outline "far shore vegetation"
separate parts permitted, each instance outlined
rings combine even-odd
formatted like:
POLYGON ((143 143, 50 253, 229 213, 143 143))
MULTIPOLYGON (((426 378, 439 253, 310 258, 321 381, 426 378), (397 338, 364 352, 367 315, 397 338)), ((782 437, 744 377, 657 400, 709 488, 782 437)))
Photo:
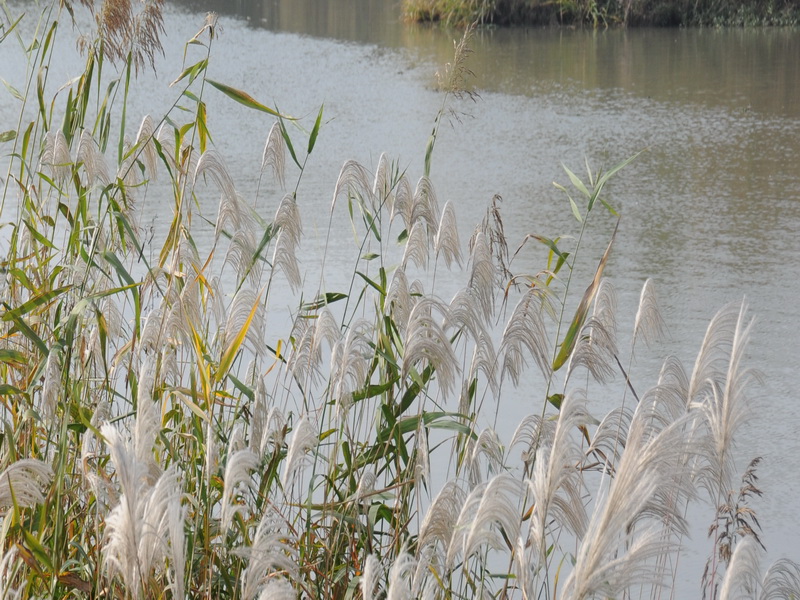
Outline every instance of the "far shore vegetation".
POLYGON ((739 27, 774 26, 796 26, 800 21, 800 1, 796 0, 403 0, 403 13, 408 20, 422 22, 437 22, 450 26, 462 26, 475 22, 483 24, 514 25, 618 26, 710 27, 731 26, 739 27))

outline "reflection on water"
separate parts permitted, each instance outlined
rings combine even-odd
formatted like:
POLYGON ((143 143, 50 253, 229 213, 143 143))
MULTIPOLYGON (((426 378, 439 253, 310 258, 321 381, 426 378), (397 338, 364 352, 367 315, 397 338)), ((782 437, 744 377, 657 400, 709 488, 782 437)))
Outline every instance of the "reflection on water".
MULTIPOLYGON (((472 70, 476 73, 476 84, 482 89, 505 93, 530 95, 558 87, 587 90, 621 90, 658 101, 690 101, 709 106, 726 106, 741 110, 756 110, 774 115, 800 117, 800 35, 790 28, 724 29, 621 29, 592 31, 563 28, 490 28, 478 31, 473 40, 472 70)), ((175 4, 197 11, 211 10, 245 19, 251 27, 413 50, 423 46, 439 65, 452 60, 453 40, 460 32, 401 23, 399 0, 175 0, 175 4)))
POLYGON ((276 31, 296 33, 325 38, 393 46, 397 45, 402 34, 398 24, 400 17, 399 0, 291 0, 287 1, 273 0, 179 0, 174 3, 181 5, 194 12, 214 11, 222 15, 231 15, 246 19, 251 26, 276 31))

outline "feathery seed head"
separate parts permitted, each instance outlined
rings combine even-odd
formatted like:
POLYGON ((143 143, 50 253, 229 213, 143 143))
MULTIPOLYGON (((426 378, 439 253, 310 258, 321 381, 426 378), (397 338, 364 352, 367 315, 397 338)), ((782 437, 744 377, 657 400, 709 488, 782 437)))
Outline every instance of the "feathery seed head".
POLYGON ((470 253, 470 263, 469 286, 478 300, 487 320, 493 315, 496 276, 496 272, 492 257, 491 248, 486 237, 481 231, 477 231, 471 240, 470 253))
POLYGON ((360 584, 363 600, 374 600, 376 597, 376 589, 382 575, 382 569, 379 559, 373 554, 369 554, 366 558, 364 566, 363 573, 360 584))
POLYGON ((225 468, 223 494, 221 510, 221 531, 224 533, 228 532, 236 515, 246 511, 246 506, 235 501, 240 490, 246 490, 251 488, 253 483, 250 473, 259 465, 259 456, 248 449, 243 449, 231 451, 233 444, 230 444, 225 468))
POLYGON ((385 311, 390 314, 395 325, 401 333, 406 329, 413 302, 409 288, 408 280, 406 276, 405 269, 401 266, 396 269, 392 277, 385 299, 385 311))
POLYGON ((22 507, 30 507, 44 501, 43 487, 49 483, 53 476, 53 472, 49 465, 37 459, 21 459, 9 465, 0 475, 0 506, 9 507, 15 503, 22 507))
POLYGON ((662 336, 665 328, 665 325, 659 308, 654 285, 651 279, 647 278, 642 288, 639 305, 635 320, 632 345, 641 337, 648 346, 662 336))
POLYGON ((422 297, 411 311, 405 337, 405 341, 402 370, 402 377, 406 379, 411 368, 420 362, 425 361, 435 367, 438 377, 439 385, 444 395, 449 395, 455 384, 456 375, 459 371, 458 362, 448 336, 443 329, 434 319, 432 315, 432 309, 439 311, 447 321, 448 310, 446 305, 429 297, 422 297))
POLYGON ((337 179, 330 211, 332 214, 336 203, 340 196, 344 194, 348 196, 355 195, 362 197, 369 206, 374 206, 374 199, 372 193, 372 187, 369 182, 370 177, 366 169, 356 161, 352 160, 348 160, 342 167, 339 175, 337 179))
POLYGON ((69 146, 62 130, 58 129, 59 130, 47 132, 44 139, 44 148, 41 160, 42 165, 48 166, 53 178, 59 185, 63 185, 67 180, 70 175, 72 163, 69 146))
POLYGON ((283 188, 285 184, 285 178, 286 146, 279 123, 275 122, 272 126, 267 137, 262 157, 261 166, 262 173, 268 166, 271 167, 274 180, 283 188))
POLYGON ((422 176, 418 182, 413 197, 413 204, 410 217, 410 222, 412 227, 418 222, 423 222, 425 224, 431 243, 435 236, 440 218, 437 198, 432 183, 429 178, 422 176))
POLYGON ((411 260, 416 266, 423 269, 427 267, 429 256, 429 242, 425 224, 421 221, 416 221, 412 227, 406 242, 401 264, 404 269, 411 260))
POLYGON ((293 483, 297 473, 303 466, 307 460, 308 453, 315 449, 318 443, 316 428, 311 422, 307 415, 304 415, 298 422, 292 433, 292 438, 289 443, 287 454, 284 465, 284 469, 281 479, 281 483, 284 490, 288 492, 288 488, 293 483))
POLYGON ((147 174, 151 180, 155 180, 157 175, 158 159, 158 154, 153 140, 155 136, 155 125, 150 115, 146 115, 141 122, 136 138, 135 145, 137 149, 137 153, 145 168, 147 174))
POLYGON ((522 369, 527 363, 525 350, 532 357, 545 377, 549 377, 551 367, 548 355, 548 344, 547 333, 542 315, 542 299, 536 288, 530 288, 519 301, 505 327, 502 338, 500 349, 500 353, 503 357, 502 378, 508 373, 515 385, 519 382, 522 369))
POLYGON ((461 250, 455 211, 452 202, 446 202, 442 212, 434 242, 434 249, 437 256, 442 255, 448 268, 455 262, 460 266, 462 261, 461 250))
POLYGON ((81 133, 78 148, 77 157, 77 161, 83 164, 87 174, 87 184, 90 185, 97 183, 101 186, 107 185, 110 181, 109 169, 104 156, 100 152, 91 134, 88 130, 84 129, 81 133))
POLYGON ((42 392, 41 415, 46 423, 51 423, 55 415, 62 388, 61 348, 57 346, 53 346, 49 352, 46 364, 42 392))

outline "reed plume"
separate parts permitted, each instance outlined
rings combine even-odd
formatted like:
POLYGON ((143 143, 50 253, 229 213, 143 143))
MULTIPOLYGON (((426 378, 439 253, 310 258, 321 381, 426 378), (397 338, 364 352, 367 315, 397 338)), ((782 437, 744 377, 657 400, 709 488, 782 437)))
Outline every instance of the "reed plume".
POLYGON ((12 463, 0 473, 0 507, 10 507, 15 504, 24 507, 29 507, 44 501, 43 489, 51 481, 53 474, 51 467, 38 459, 29 458, 18 460, 12 463))

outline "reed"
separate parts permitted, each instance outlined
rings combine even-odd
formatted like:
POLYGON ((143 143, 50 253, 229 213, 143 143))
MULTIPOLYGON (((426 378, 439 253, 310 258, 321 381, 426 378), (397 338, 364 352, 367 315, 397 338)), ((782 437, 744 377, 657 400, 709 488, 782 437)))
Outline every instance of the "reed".
MULTIPOLYGON (((637 377, 633 357, 637 342, 654 343, 661 326, 652 282, 645 283, 627 356, 617 338, 615 293, 604 273, 615 234, 602 256, 587 256, 583 234, 598 227, 597 211, 612 211, 604 186, 628 160, 605 172, 565 173, 575 236, 530 235, 518 246, 517 255, 540 243, 550 257, 537 273, 518 273, 504 233, 500 197, 492 198, 465 245, 460 239, 456 206, 438 204, 431 163, 439 124, 462 87, 469 35, 461 41, 425 155, 425 173, 415 182, 383 154, 375 169, 347 160, 332 193, 330 215, 347 210, 356 236, 349 286, 337 290, 304 278, 299 264, 305 239, 298 187, 323 126, 323 109, 306 128, 242 91, 206 77, 217 34, 213 14, 186 45, 192 60, 174 80, 175 105, 164 115, 130 118, 126 91, 159 51, 161 1, 106 0, 103 4, 58 2, 42 5, 38 38, 23 41, 31 66, 20 98, 18 128, 1 134, 8 163, 3 183, 4 285, 0 291, 0 402, 4 426, 0 446, 0 505, 3 511, 0 581, 3 597, 233 598, 577 598, 657 595, 676 578, 690 507, 707 511, 715 539, 703 588, 708 598, 800 596, 800 566, 784 559, 762 573, 754 508, 756 461, 748 464, 738 496, 731 492, 738 468, 732 449, 757 377, 743 362, 752 321, 744 303, 726 307, 714 318, 692 371, 670 359, 650 388, 637 377), (273 218, 266 220, 241 195, 213 141, 204 98, 211 88, 275 121, 253 170, 273 218), (69 36, 69 13, 94 10, 96 30, 83 39, 85 71, 52 99, 44 98, 55 36, 69 36), (490 425, 510 397, 524 393, 532 408, 509 441, 490 425), (146 198, 172 208, 166 232, 148 236, 138 223, 146 198), (609 415, 593 415, 587 399, 600 394, 619 398, 609 415), (577 261, 595 262, 595 277, 579 282, 577 261), (442 293, 444 274, 461 287, 449 300, 442 293), (289 303, 293 308, 289 324, 269 317, 289 303), (202 213, 208 196, 219 206, 213 214, 202 213)), ((16 18, 4 2, 2 44, 13 38, 16 18)))
POLYGON ((453 27, 464 27, 474 23, 502 25, 575 25, 596 27, 617 26, 734 26, 792 26, 800 22, 800 4, 791 0, 570 0, 402 0, 405 19, 415 22, 432 22, 453 27))

